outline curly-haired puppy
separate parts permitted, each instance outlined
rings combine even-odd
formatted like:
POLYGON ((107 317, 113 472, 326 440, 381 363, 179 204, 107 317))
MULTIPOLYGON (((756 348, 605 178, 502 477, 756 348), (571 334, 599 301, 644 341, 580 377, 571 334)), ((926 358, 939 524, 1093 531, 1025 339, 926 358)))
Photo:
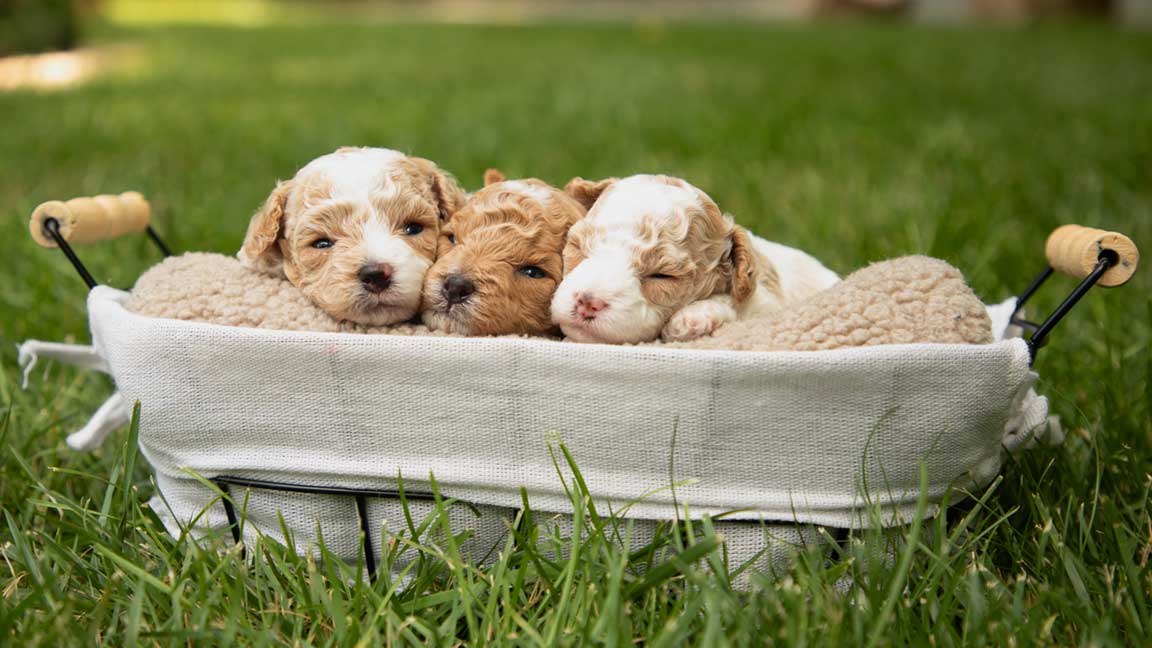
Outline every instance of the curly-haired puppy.
POLYGON ((279 183, 264 205, 252 218, 238 259, 248 268, 289 279, 310 300, 336 319, 371 325, 393 324, 413 318, 419 311, 424 275, 436 259, 440 224, 465 202, 465 194, 453 177, 428 160, 381 148, 343 148, 308 163, 290 180, 279 183))
POLYGON ((485 187, 473 195, 442 229, 440 257, 427 275, 424 288, 423 320, 430 328, 464 335, 545 334, 555 330, 548 314, 553 293, 562 276, 562 254, 568 229, 586 214, 584 207, 562 191, 536 179, 508 180, 499 172, 491 168, 485 175, 485 187))
POLYGON ((592 182, 577 178, 569 183, 566 190, 590 209, 586 217, 571 228, 564 254, 565 276, 557 290, 551 306, 552 319, 570 339, 587 342, 634 343, 657 339, 684 341, 707 335, 726 322, 772 311, 824 289, 839 280, 836 275, 806 253, 756 237, 732 222, 703 191, 680 179, 659 175, 641 175, 592 182))

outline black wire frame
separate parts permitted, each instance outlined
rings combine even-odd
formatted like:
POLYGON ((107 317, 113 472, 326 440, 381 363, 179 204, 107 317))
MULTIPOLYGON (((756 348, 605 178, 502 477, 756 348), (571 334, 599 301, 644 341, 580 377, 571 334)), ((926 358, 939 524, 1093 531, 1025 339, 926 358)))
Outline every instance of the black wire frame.
MULTIPOLYGON (((60 222, 55 218, 44 218, 42 227, 45 234, 54 241, 72 265, 88 288, 90 290, 98 284, 70 245, 60 232, 60 222)), ((147 234, 165 258, 172 256, 171 250, 152 227, 148 225, 146 229, 147 234)))
POLYGON ((1119 262, 1119 257, 1114 251, 1106 249, 1100 252, 1095 267, 1072 291, 1042 323, 1036 323, 1022 318, 1020 313, 1026 303, 1054 273, 1052 266, 1046 266, 1043 270, 1017 299, 1016 307, 1010 322, 1031 333, 1027 340, 1030 357, 1030 364, 1034 364, 1038 351, 1047 344, 1050 333, 1107 271, 1119 262))
POLYGON ((379 498, 404 499, 416 501, 434 501, 435 496, 430 493, 396 489, 370 489, 324 486, 304 485, 265 480, 225 476, 218 476, 209 480, 223 493, 222 502, 233 541, 240 546, 241 558, 246 557, 240 517, 231 494, 231 487, 306 494, 352 497, 355 503, 362 541, 365 568, 371 582, 375 581, 377 569, 376 554, 372 542, 371 526, 367 512, 367 498, 379 498))

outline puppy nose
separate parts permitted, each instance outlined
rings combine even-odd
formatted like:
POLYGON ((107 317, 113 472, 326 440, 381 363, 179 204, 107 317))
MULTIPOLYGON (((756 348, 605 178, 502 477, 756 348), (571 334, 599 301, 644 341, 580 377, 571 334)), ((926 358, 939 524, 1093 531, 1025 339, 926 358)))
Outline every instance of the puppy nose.
POLYGON ((393 268, 388 264, 369 264, 361 267, 358 272, 358 277, 363 287, 368 291, 372 293, 379 293, 389 288, 392 282, 393 268))
POLYGON ((461 275, 454 274, 447 277, 443 284, 442 291, 449 304, 458 304, 464 302, 471 295, 475 292, 475 287, 472 281, 461 275))
POLYGON ((584 319, 589 320, 594 319, 598 313, 602 312, 608 308, 608 304, 604 301, 587 294, 583 294, 577 298, 575 306, 575 311, 578 316, 584 319))

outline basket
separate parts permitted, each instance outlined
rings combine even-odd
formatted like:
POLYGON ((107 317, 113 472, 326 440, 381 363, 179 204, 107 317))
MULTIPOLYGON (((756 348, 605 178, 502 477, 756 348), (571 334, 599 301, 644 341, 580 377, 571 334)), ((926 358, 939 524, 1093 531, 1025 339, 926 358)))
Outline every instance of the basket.
MULTIPOLYGON (((571 344, 543 339, 409 337, 246 329, 136 315, 123 308, 128 294, 93 282, 55 220, 38 209, 32 232, 65 252, 91 288, 88 298, 91 347, 28 341, 20 349, 27 370, 41 356, 110 372, 118 391, 68 443, 88 449, 129 420, 133 403, 140 403, 139 447, 154 471, 158 492, 151 505, 173 536, 230 533, 237 544, 265 536, 309 552, 322 537, 331 554, 374 571, 383 547, 415 530, 411 521, 432 513, 436 497, 460 503, 448 509, 454 531, 471 532, 461 551, 480 563, 503 545, 522 506, 562 534, 572 529, 574 465, 597 508, 635 521, 630 541, 641 546, 666 521, 709 516, 725 539, 730 565, 749 564, 763 572, 781 566, 795 547, 823 543, 852 530, 905 524, 922 494, 934 505, 987 484, 1000 472, 1005 452, 1060 439, 1059 426, 1049 424, 1046 399, 1035 394, 1032 363, 1051 330, 1093 284, 1117 285, 1117 270, 1132 276, 1136 249, 1098 242, 1117 235, 1084 228, 1057 231, 1049 241, 1049 266, 1021 296, 988 308, 1000 340, 990 345, 909 344, 813 352, 709 351, 571 344), (1018 312, 1055 268, 1084 278, 1077 290, 1041 325, 1025 321, 1018 312), (1097 248, 1086 269, 1069 261, 1088 234, 1097 248)), ((127 229, 146 229, 160 242, 143 218, 127 229)), ((392 566, 401 570, 415 555, 411 552, 392 566)))

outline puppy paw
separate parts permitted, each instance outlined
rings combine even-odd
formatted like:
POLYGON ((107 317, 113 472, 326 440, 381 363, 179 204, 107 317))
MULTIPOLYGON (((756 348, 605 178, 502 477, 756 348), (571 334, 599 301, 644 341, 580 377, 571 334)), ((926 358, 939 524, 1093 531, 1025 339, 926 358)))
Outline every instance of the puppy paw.
POLYGON ((663 328, 661 336, 663 340, 673 342, 687 341, 710 335, 721 325, 736 318, 736 313, 730 305, 712 300, 702 300, 689 305, 674 314, 663 328))

